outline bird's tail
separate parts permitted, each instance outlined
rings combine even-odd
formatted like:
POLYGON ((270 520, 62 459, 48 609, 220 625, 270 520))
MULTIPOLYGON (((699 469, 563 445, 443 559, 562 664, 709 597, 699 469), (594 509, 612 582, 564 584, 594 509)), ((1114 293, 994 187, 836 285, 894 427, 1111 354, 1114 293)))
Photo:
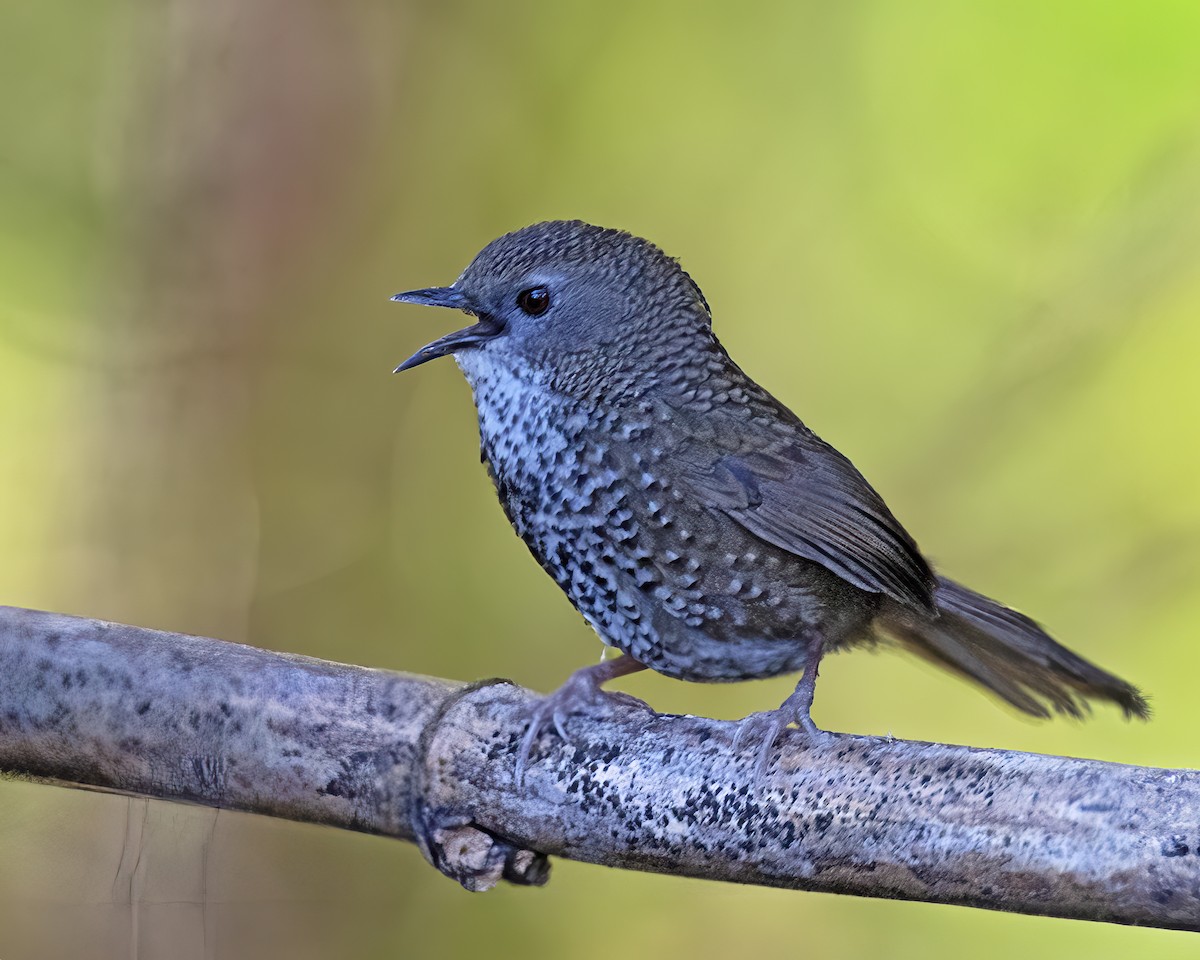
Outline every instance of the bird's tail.
POLYGON ((1034 620, 941 576, 935 599, 940 616, 933 618, 897 605, 888 609, 877 622, 883 631, 923 658, 981 684, 1017 708, 1039 718, 1051 717, 1051 710, 1081 718, 1091 699, 1109 700, 1120 706, 1127 717, 1149 718, 1147 700, 1135 687, 1090 663, 1056 642, 1034 620))

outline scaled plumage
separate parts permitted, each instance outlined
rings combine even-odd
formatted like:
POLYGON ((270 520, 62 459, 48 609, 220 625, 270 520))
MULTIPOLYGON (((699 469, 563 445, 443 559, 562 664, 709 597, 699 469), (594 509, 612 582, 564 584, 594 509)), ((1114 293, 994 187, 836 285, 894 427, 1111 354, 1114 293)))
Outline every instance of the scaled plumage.
POLYGON ((1083 698, 1109 699, 1132 715, 1148 716, 1146 702, 1133 687, 1062 648, 1031 620, 933 573, 917 545, 854 466, 740 370, 713 335, 709 309, 698 287, 677 263, 644 239, 578 222, 550 222, 515 231, 489 244, 452 286, 396 295, 397 300, 455 307, 476 316, 477 323, 424 347, 400 368, 452 353, 474 391, 483 458, 514 529, 603 640, 633 660, 585 668, 537 710, 523 748, 521 766, 543 724, 553 721, 561 734, 564 715, 598 695, 598 683, 645 666, 681 680, 739 680, 805 670, 796 692, 778 712, 754 716, 748 724, 763 735, 762 764, 778 732, 791 721, 815 732, 807 713, 822 652, 886 636, 983 685, 1023 711, 1043 717, 1050 708, 1077 715, 1083 698))

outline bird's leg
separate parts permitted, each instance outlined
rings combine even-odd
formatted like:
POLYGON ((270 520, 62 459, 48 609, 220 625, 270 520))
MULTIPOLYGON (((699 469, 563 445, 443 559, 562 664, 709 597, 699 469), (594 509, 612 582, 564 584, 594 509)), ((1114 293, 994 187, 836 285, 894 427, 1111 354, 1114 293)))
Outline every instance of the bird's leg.
POLYGON ((819 743, 826 739, 826 733, 816 726, 810 715, 821 658, 824 652, 824 638, 816 631, 809 631, 806 636, 806 649, 803 675, 794 690, 776 710, 752 714, 740 721, 734 739, 733 747, 735 752, 747 738, 761 737, 755 760, 755 779, 761 779, 769 766, 772 748, 783 731, 793 723, 806 733, 812 742, 819 743))
POLYGON ((584 667, 572 673, 559 689, 537 702, 530 712, 529 725, 522 739, 516 763, 516 783, 522 784, 526 766, 535 742, 544 728, 550 724, 565 742, 571 742, 565 728, 565 719, 569 714, 602 705, 607 701, 619 701, 654 711, 642 701, 624 693, 608 693, 600 689, 601 685, 611 680, 647 669, 645 665, 628 655, 584 667))

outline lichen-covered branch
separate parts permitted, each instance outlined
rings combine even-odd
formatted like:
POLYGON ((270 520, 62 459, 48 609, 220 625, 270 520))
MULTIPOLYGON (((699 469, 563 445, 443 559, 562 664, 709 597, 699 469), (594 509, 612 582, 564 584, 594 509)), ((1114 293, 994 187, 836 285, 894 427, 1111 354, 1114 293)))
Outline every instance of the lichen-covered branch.
POLYGON ((570 745, 549 732, 539 742, 522 786, 514 782, 514 760, 531 694, 502 680, 465 684, 320 661, 218 641, 14 608, 0 608, 0 771, 66 784, 261 813, 415 840, 432 864, 474 890, 500 880, 540 884, 548 875, 547 855, 695 877, 1200 931, 1200 772, 1134 767, 1084 760, 842 735, 810 748, 800 735, 781 737, 778 758, 763 780, 755 782, 753 751, 734 754, 731 723, 689 717, 654 716, 626 704, 572 719, 570 745))

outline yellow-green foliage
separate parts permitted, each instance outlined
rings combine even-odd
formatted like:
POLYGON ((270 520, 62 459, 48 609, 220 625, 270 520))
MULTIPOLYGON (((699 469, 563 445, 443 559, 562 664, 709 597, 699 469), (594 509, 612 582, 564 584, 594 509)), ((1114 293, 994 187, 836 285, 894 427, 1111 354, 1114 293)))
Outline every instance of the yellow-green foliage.
MULTIPOLYGON (((1086 723, 1031 724, 952 678, 890 653, 836 658, 825 667, 814 716, 830 729, 1090 756, 1146 764, 1195 767, 1200 616, 1200 267, 1200 6, 1189 2, 828 2, 728 4, 242 1, 155 4, 8 3, 0 30, 0 601, 220 636, 337 659, 463 678, 506 675, 545 690, 600 653, 595 639, 509 531, 479 466, 469 393, 449 360, 392 378, 390 367, 455 320, 386 303, 392 291, 448 281, 493 236, 535 220, 575 216, 645 234, 681 259, 705 291, 733 357, 860 466, 943 570, 1044 620, 1063 641, 1149 692, 1157 713, 1151 725, 1127 725, 1105 710, 1086 723)), ((559 863, 550 887, 469 897, 429 870, 410 846, 255 818, 9 783, 0 787, 0 955, 197 957, 474 956, 838 957, 1193 956, 1194 942, 1178 935, 932 907, 742 889, 559 863)), ((623 685, 664 710, 733 717, 777 704, 790 681, 703 688, 643 675, 623 685)))

